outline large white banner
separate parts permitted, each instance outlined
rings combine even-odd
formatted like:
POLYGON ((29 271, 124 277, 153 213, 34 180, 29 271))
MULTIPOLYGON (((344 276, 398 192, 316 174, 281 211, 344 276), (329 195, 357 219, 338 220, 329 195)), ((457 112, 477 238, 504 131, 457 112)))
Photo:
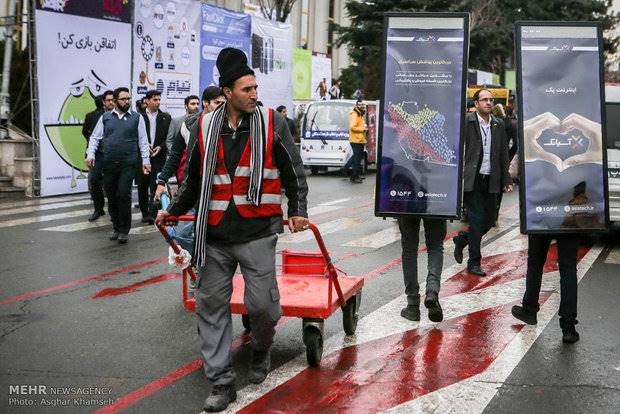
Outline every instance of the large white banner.
POLYGON ((40 158, 41 174, 41 195, 45 196, 87 191, 87 170, 84 164, 86 141, 81 132, 85 114, 95 109, 94 97, 109 89, 130 85, 131 57, 131 24, 40 10, 36 10, 37 73, 38 77, 40 158))
POLYGON ((280 105, 284 105, 291 110, 293 107, 292 66, 293 32, 290 24, 271 21, 252 16, 252 53, 251 66, 255 73, 259 87, 258 92, 259 100, 267 107, 275 108, 280 105))
POLYGON ((136 0, 135 4, 133 41, 134 39, 133 92, 134 101, 144 96, 148 90, 156 89, 161 92, 161 110, 169 112, 173 117, 185 114, 184 99, 189 95, 199 95, 201 3, 195 0, 136 0))
MULTIPOLYGON (((324 79, 326 80, 327 88, 327 92, 331 88, 332 76, 332 60, 324 55, 320 54, 312 55, 312 98, 316 100, 321 99, 318 87, 320 82, 324 79)), ((329 99, 329 94, 326 92, 326 99, 329 99)))

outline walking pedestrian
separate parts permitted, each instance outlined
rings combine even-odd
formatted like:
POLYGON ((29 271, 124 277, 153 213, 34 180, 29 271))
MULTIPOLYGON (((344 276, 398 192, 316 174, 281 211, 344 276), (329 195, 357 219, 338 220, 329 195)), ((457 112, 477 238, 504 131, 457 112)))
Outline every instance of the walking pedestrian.
POLYGON ((469 230, 461 232, 453 238, 455 245, 454 256, 457 263, 462 263, 464 247, 469 246, 468 272, 478 276, 486 276, 486 272, 481 268, 481 239, 495 223, 497 212, 497 195, 502 190, 508 192, 512 191, 512 180, 508 172, 509 165, 506 132, 503 123, 491 114, 494 99, 490 91, 486 89, 479 89, 473 96, 476 112, 466 115, 467 124, 465 134, 464 181, 464 203, 467 210, 469 224, 469 230))
POLYGON ((319 93, 320 100, 326 100, 327 90, 328 90, 327 87, 326 78, 323 78, 319 83, 316 89, 315 88, 315 92, 318 91, 319 93))
POLYGON ((148 174, 151 170, 150 159, 150 153, 144 118, 138 113, 130 110, 131 100, 128 88, 122 87, 113 91, 114 107, 112 111, 104 113, 100 118, 91 136, 87 152, 86 165, 91 169, 97 165, 96 152, 100 145, 104 147, 103 160, 104 189, 108 200, 108 208, 113 226, 113 231, 110 236, 110 240, 117 240, 122 244, 127 243, 131 226, 131 191, 139 156, 141 156, 142 173, 148 174))
POLYGON ((295 141, 295 139, 297 135, 297 128, 294 120, 289 118, 287 108, 283 105, 281 105, 276 108, 276 111, 282 115, 286 121, 290 132, 295 141))
POLYGON ((338 80, 332 86, 329 90, 330 100, 342 99, 342 93, 340 88, 341 86, 341 82, 342 81, 338 80))
POLYGON ((398 217, 398 223, 401 234, 402 262, 405 290, 407 298, 407 306, 401 310, 401 316, 412 321, 420 321, 420 301, 417 263, 420 225, 423 220, 425 237, 428 255, 428 271, 426 282, 424 306, 428 309, 428 318, 434 322, 442 322, 443 314, 439 301, 439 294, 443 261, 443 242, 446 235, 447 227, 446 220, 406 216, 398 217))
POLYGON ((162 193, 166 192, 166 185, 172 176, 176 175, 177 183, 180 185, 182 181, 183 171, 187 156, 187 148, 190 148, 192 144, 190 131, 201 115, 204 115, 214 111, 220 105, 225 102, 225 98, 223 94, 222 89, 216 86, 209 86, 203 91, 202 98, 202 103, 203 109, 201 113, 188 114, 177 132, 173 137, 170 150, 168 153, 165 164, 161 171, 157 176, 157 186, 154 200, 158 201, 162 193))
MULTIPOLYGON (((91 222, 95 221, 100 217, 105 214, 104 208, 105 204, 105 200, 103 186, 103 146, 99 146, 94 158, 99 161, 89 170, 88 179, 88 187, 93 203, 94 210, 87 220, 91 222)), ((96 105, 96 110, 86 114, 82 130, 82 134, 86 139, 88 148, 91 134, 103 113, 110 111, 114 108, 113 91, 106 91, 95 99, 96 105)))
POLYGON ((346 172, 350 165, 352 172, 350 179, 351 183, 359 183, 363 182, 361 163, 364 157, 364 147, 366 143, 366 133, 367 129, 364 118, 365 112, 365 106, 362 100, 358 99, 354 108, 349 115, 349 140, 353 154, 351 158, 343 168, 346 172))
POLYGON ((245 305, 249 312, 253 355, 248 377, 249 381, 258 384, 265 380, 270 366, 270 351, 277 322, 281 316, 278 287, 275 277, 275 249, 278 233, 283 231, 280 187, 284 186, 288 202, 289 227, 293 232, 307 229, 307 186, 302 162, 284 119, 272 109, 257 106, 257 85, 254 73, 247 65, 247 58, 241 50, 225 47, 218 56, 216 65, 220 73, 220 84, 228 100, 213 112, 202 116, 192 133, 192 144, 183 183, 178 194, 167 211, 161 211, 158 222, 165 222, 167 217, 181 215, 198 203, 194 262, 198 270, 198 284, 196 294, 196 308, 205 374, 214 386, 204 405, 205 411, 222 411, 236 398, 235 377, 231 361, 232 327, 230 308, 233 275, 239 264, 245 283, 245 305))
POLYGON ((150 149, 150 158, 151 170, 150 174, 139 174, 143 167, 139 165, 136 175, 136 182, 138 190, 139 207, 142 213, 142 223, 153 224, 157 209, 153 203, 157 184, 156 183, 157 174, 161 171, 165 163, 167 151, 166 141, 169 128, 171 121, 171 117, 168 113, 164 112, 159 109, 161 101, 161 93, 156 90, 150 90, 145 94, 146 110, 142 115, 145 122, 150 149))
POLYGON ((200 104, 199 97, 195 95, 191 95, 184 98, 185 114, 178 117, 172 118, 168 132, 166 140, 166 146, 168 151, 170 151, 172 144, 175 135, 179 133, 181 126, 188 116, 199 112, 199 106, 200 104))

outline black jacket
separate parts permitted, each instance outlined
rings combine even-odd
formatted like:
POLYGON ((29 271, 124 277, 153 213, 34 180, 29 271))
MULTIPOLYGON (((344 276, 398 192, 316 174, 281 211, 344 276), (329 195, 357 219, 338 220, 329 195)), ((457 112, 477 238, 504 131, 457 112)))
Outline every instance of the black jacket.
MULTIPOLYGON (((491 152, 490 157, 491 167, 491 171, 489 179, 489 193, 498 193, 502 191, 502 187, 513 183, 508 172, 509 163, 508 152, 508 141, 505 127, 502 121, 491 115, 491 152)), ((478 119, 476 113, 468 113, 466 119, 465 142, 464 173, 464 192, 473 191, 475 178, 479 171, 482 158, 482 141, 478 119)))
MULTIPOLYGON (((273 159, 280 173, 280 179, 288 201, 288 217, 297 216, 307 217, 307 196, 308 190, 303 163, 291 136, 287 123, 281 115, 274 111, 274 134, 273 159)), ((264 237, 277 232, 282 232, 282 216, 277 216, 262 218, 243 218, 239 216, 232 200, 222 220, 218 226, 211 226, 207 228, 207 235, 210 240, 215 240, 226 243, 239 243, 264 237)), ((184 214, 197 204, 200 196, 202 181, 201 173, 202 165, 197 140, 199 122, 195 122, 191 129, 188 154, 183 175, 183 182, 175 198, 168 209, 169 213, 175 217, 184 214)), ((238 163, 242 149, 242 145, 232 146, 225 143, 224 150, 228 171, 234 171, 238 163)), ((247 143, 249 132, 249 126, 241 139, 247 143)), ((227 129, 225 120, 223 130, 223 139, 227 138, 224 134, 227 129)), ((241 130, 244 124, 242 121, 241 130)))
MULTIPOLYGON (((159 146, 161 149, 157 156, 151 157, 151 161, 161 162, 162 164, 165 162, 167 150, 166 140, 171 120, 171 115, 158 109, 158 113, 156 119, 156 126, 155 137, 152 146, 155 147, 159 146)), ((150 128, 150 120, 145 111, 142 115, 144 119, 148 138, 151 143, 150 128)))

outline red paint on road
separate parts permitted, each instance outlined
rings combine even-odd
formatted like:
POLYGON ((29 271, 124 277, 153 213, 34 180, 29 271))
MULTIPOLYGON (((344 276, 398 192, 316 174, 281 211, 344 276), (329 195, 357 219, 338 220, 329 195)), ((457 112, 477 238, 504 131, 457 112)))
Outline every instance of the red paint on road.
MULTIPOLYGON (((431 328, 411 330, 340 350, 324 358, 319 368, 308 368, 242 409, 238 413, 317 413, 340 413, 344 412, 361 413, 376 412, 389 409, 429 393, 484 372, 523 327, 511 316, 510 309, 515 302, 480 311, 446 321, 431 328)), ((548 293, 540 296, 544 301, 549 297, 548 293)))
POLYGON ((117 296, 125 294, 137 292, 142 287, 154 284, 173 279, 181 278, 181 274, 165 274, 153 277, 140 282, 138 282, 128 286, 116 288, 110 288, 104 289, 92 296, 92 299, 96 299, 106 297, 117 296))
POLYGON ((167 260, 167 256, 161 256, 163 257, 146 262, 132 265, 104 273, 79 279, 73 281, 50 287, 14 296, 1 300, 0 301, 0 305, 8 304, 32 298, 38 296, 51 293, 70 288, 86 283, 114 276, 141 268, 150 266, 167 260))

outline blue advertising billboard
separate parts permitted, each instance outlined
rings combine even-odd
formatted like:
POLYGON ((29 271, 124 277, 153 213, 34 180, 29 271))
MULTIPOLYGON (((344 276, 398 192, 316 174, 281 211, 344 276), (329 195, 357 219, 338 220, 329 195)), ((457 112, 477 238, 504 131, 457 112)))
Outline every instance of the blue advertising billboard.
POLYGON ((601 28, 595 23, 523 22, 516 25, 519 123, 521 231, 525 233, 539 233, 588 232, 605 230, 608 220, 607 173, 603 104, 604 100, 601 28))
POLYGON ((390 13, 385 15, 383 92, 378 161, 375 207, 375 214, 379 216, 417 215, 427 217, 456 218, 460 216, 462 193, 462 166, 463 128, 467 70, 468 32, 468 15, 463 13, 390 13))
POLYGON ((242 50, 248 57, 250 62, 251 29, 251 16, 202 3, 201 51, 200 80, 200 90, 212 85, 219 85, 219 73, 216 67, 216 60, 218 55, 221 50, 227 47, 233 47, 242 50))

